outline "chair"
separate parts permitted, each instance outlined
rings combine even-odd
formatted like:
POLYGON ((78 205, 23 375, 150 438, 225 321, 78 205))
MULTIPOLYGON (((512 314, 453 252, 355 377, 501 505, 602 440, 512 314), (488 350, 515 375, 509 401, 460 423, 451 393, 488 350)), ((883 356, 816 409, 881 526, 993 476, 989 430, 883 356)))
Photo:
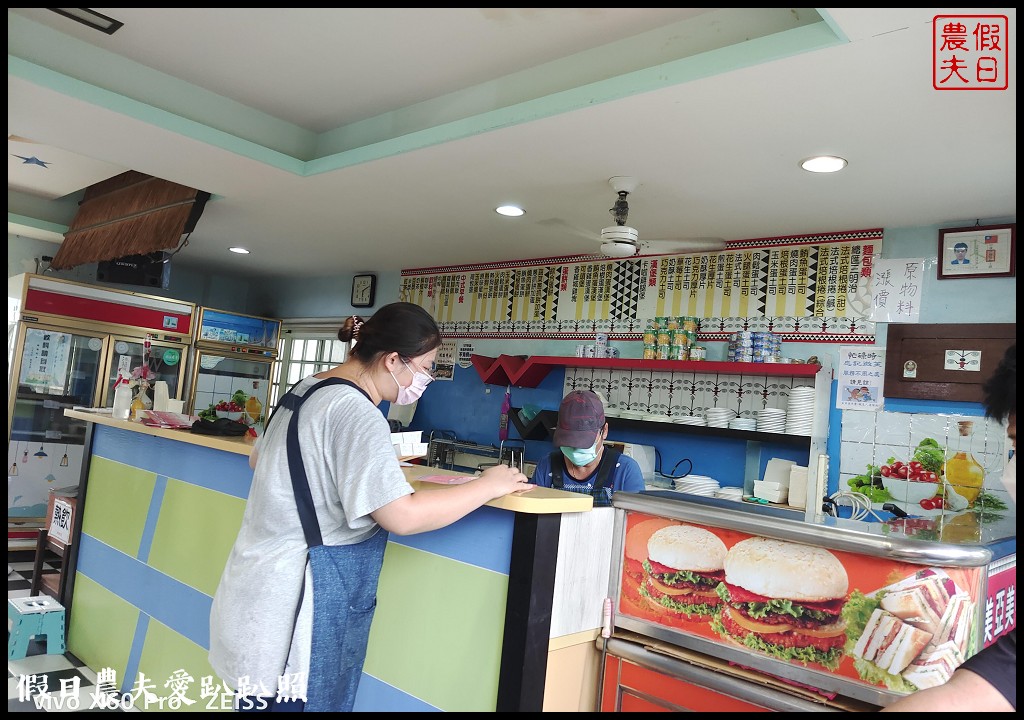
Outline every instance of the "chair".
POLYGON ((65 608, 53 598, 45 595, 8 599, 8 615, 12 623, 9 635, 8 660, 15 660, 25 658, 30 638, 42 635, 46 635, 46 654, 64 655, 66 649, 65 640, 65 608))

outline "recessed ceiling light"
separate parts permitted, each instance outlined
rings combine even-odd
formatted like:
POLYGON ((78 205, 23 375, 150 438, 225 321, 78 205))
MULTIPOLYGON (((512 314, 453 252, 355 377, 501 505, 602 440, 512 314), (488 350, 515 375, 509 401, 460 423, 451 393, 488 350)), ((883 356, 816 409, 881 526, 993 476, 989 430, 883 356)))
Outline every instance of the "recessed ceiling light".
POLYGON ((499 214, 511 217, 518 217, 524 215, 525 210, 513 205, 504 205, 496 208, 495 211, 499 214))
POLYGON ((111 17, 107 16, 88 8, 47 8, 51 11, 105 33, 112 34, 122 27, 123 23, 111 17))
POLYGON ((250 252, 249 250, 243 247, 230 247, 228 251, 239 254, 249 254, 250 252))
POLYGON ((829 155, 821 155, 807 158, 800 162, 800 167, 809 172, 822 173, 828 173, 840 171, 848 165, 847 160, 841 157, 829 155))

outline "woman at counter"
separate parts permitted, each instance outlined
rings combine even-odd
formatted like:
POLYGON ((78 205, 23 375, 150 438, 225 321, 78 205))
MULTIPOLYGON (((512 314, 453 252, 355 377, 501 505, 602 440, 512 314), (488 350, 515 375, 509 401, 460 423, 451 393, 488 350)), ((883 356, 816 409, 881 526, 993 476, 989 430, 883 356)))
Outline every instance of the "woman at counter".
POLYGON ((404 405, 416 401, 433 379, 429 372, 442 339, 434 319, 418 305, 400 302, 384 306, 367 321, 349 317, 337 335, 341 341, 356 341, 345 363, 301 381, 286 394, 254 451, 255 473, 242 524, 212 603, 209 659, 213 667, 239 693, 241 710, 350 711, 362 669, 388 532, 404 535, 446 527, 494 498, 530 489, 525 474, 506 465, 493 466, 472 482, 438 491, 412 491, 391 446, 390 428, 377 407, 382 400, 404 405))

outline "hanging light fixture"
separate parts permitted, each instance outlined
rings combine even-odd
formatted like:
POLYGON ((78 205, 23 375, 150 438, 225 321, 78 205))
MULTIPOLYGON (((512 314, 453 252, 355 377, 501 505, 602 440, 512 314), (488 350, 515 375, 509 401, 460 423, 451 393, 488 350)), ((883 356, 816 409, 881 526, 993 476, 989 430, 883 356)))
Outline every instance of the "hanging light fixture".
POLYGON ((46 454, 43 448, 43 445, 41 444, 39 449, 35 454, 34 452, 34 457, 39 458, 43 458, 47 457, 47 452, 46 454))
POLYGON ((11 467, 9 471, 9 476, 17 476, 18 474, 18 466, 16 460, 13 462, 11 467))
POLYGON ((59 464, 62 467, 67 467, 69 464, 69 460, 67 452, 68 448, 68 444, 65 447, 65 452, 59 464))
POLYGON ((22 463, 25 464, 28 462, 28 453, 27 448, 26 446, 23 450, 23 454, 22 463))

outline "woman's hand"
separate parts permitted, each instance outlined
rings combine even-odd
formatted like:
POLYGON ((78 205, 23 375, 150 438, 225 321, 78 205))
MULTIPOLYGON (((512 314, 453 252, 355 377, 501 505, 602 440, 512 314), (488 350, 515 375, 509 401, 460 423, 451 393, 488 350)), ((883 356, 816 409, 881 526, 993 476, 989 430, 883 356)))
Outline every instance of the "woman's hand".
POLYGON ((490 492, 490 499, 496 499, 512 493, 522 493, 527 492, 536 486, 529 483, 529 479, 519 469, 502 464, 486 468, 473 483, 483 483, 490 492))

